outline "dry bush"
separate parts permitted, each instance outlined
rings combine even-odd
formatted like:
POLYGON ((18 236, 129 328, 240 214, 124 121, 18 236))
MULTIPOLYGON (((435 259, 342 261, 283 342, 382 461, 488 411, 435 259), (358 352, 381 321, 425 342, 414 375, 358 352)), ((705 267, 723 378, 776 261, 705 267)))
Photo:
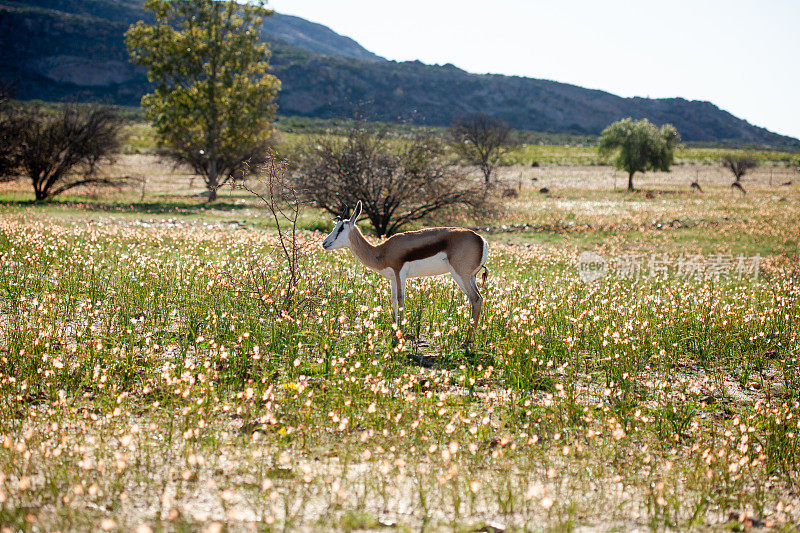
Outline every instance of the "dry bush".
POLYGON ((504 121, 481 114, 476 114, 457 119, 451 126, 449 130, 453 148, 460 157, 465 161, 480 168, 487 186, 491 183, 491 176, 500 159, 513 145, 511 130, 504 121))
POLYGON ((307 249, 310 245, 301 237, 298 226, 305 204, 298 192, 287 177, 287 163, 269 153, 264 163, 258 166, 253 173, 249 168, 243 171, 241 179, 237 180, 240 187, 258 198, 269 212, 277 232, 277 242, 271 252, 272 260, 270 265, 276 265, 284 271, 281 277, 284 282, 283 287, 270 287, 266 280, 272 278, 265 269, 272 268, 260 262, 252 262, 245 279, 239 280, 235 285, 248 294, 255 296, 263 303, 271 307, 276 306, 284 312, 291 312, 306 305, 313 300, 314 293, 305 293, 301 298, 298 294, 298 288, 308 270, 306 263, 308 256, 307 249))
POLYGON ((66 104, 53 114, 30 108, 19 111, 14 120, 18 131, 16 139, 17 144, 16 163, 21 173, 30 178, 37 202, 80 186, 89 185, 117 186, 123 179, 104 176, 99 173, 99 167, 104 163, 111 163, 113 155, 119 150, 121 122, 118 116, 107 108, 96 106, 79 106, 75 104, 66 104))
POLYGON ((735 182, 739 182, 746 173, 758 166, 758 161, 753 157, 746 154, 737 154, 733 153, 724 155, 721 160, 722 166, 730 171, 735 176, 735 182))
POLYGON ((392 235, 413 222, 441 215, 451 209, 475 209, 487 201, 486 187, 470 179, 447 159, 443 141, 430 137, 420 137, 413 139, 391 139, 382 131, 375 132, 357 123, 343 137, 325 136, 313 139, 300 151, 296 181, 306 197, 316 205, 334 215, 338 215, 344 205, 354 205, 360 200, 377 236, 392 235))

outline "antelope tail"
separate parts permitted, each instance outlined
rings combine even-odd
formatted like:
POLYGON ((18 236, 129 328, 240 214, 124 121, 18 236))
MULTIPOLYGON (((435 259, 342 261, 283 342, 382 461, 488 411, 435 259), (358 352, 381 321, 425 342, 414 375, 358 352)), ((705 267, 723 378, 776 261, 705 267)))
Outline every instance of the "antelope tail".
POLYGON ((482 275, 482 283, 481 287, 482 289, 485 285, 489 274, 489 270, 488 269, 484 264, 483 269, 484 271, 482 275))

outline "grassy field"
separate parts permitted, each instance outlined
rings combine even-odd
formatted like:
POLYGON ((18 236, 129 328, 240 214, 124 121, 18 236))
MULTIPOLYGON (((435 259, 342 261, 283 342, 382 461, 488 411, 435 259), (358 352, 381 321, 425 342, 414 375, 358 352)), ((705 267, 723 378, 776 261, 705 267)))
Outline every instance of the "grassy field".
MULTIPOLYGON (((502 157, 501 165, 508 166, 554 165, 559 166, 601 166, 609 164, 607 159, 597 155, 597 137, 575 136, 529 132, 518 132, 522 137, 519 145, 502 157)), ((745 152, 757 159, 762 167, 795 170, 800 166, 800 153, 760 149, 705 147, 683 145, 676 151, 675 158, 677 165, 718 166, 722 156, 731 152, 741 153, 745 152)), ((275 144, 279 152, 289 154, 311 136, 329 133, 338 134, 352 127, 352 121, 342 121, 280 116, 276 122, 275 144)), ((130 154, 141 154, 154 153, 157 148, 156 136, 151 124, 137 120, 129 120, 125 125, 123 133, 125 137, 124 152, 130 154)), ((406 125, 374 123, 376 129, 386 128, 394 136, 406 136, 420 134, 427 134, 444 137, 447 129, 406 125)), ((129 115, 134 112, 124 108, 129 115)))
MULTIPOLYGON (((579 145, 566 143, 557 145, 553 144, 526 144, 516 148, 503 157, 504 164, 519 165, 544 164, 565 166, 586 165, 608 165, 608 159, 599 156, 596 145, 590 144, 579 145)), ((752 150, 681 146, 676 150, 675 159, 677 164, 719 165, 722 156, 729 153, 749 153, 763 165, 770 167, 795 167, 800 166, 800 154, 788 152, 765 150, 752 150)))
POLYGON ((0 185, 0 522, 13 530, 372 530, 493 531, 765 528, 789 531, 800 527, 800 343, 800 188, 790 184, 793 169, 761 169, 745 182, 746 196, 730 191, 728 177, 715 167, 692 165, 638 177, 639 193, 622 192, 622 175, 601 166, 504 167, 500 179, 519 192, 492 218, 453 221, 480 228, 491 244, 483 318, 473 347, 461 348, 469 305, 448 276, 411 281, 407 296, 408 327, 416 339, 399 340, 393 328, 387 283, 364 269, 348 252, 323 252, 319 246, 330 218, 310 209, 300 218, 307 247, 299 296, 293 305, 284 305, 287 274, 269 217, 259 203, 241 191, 225 191, 216 204, 202 204, 199 180, 148 155, 122 155, 113 171, 134 178, 128 188, 109 195, 87 190, 37 206, 22 183, 0 185), (576 259, 589 249, 608 259, 608 275, 591 283, 580 280, 576 259), (697 255, 704 272, 689 274, 679 266, 697 255), (697 178, 706 192, 693 194, 687 185, 697 178), (737 268, 759 256, 758 271, 737 268), (641 270, 624 269, 636 257, 641 270))

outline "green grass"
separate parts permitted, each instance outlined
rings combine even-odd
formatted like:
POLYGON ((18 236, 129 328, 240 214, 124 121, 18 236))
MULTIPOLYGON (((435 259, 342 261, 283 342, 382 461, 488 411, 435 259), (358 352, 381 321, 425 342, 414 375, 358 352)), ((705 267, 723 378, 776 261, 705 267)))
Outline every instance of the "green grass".
MULTIPOLYGON (((529 166, 534 163, 541 165, 608 165, 608 159, 599 156, 596 146, 596 138, 532 132, 520 132, 522 144, 504 155, 501 160, 502 165, 518 165, 529 166)), ((766 149, 725 148, 682 146, 676 151, 676 164, 718 165, 722 156, 732 152, 745 152, 752 155, 764 166, 785 167, 800 167, 800 154, 766 149)), ((352 125, 352 121, 314 119, 299 117, 278 117, 275 123, 277 132, 276 147, 282 153, 287 154, 293 152, 311 136, 330 134, 342 134, 352 125)), ((123 108, 124 116, 129 119, 123 132, 125 138, 124 149, 125 153, 153 153, 157 147, 157 137, 150 124, 141 120, 141 113, 135 114, 131 109, 123 108)), ((406 136, 425 133, 437 136, 446 136, 446 128, 428 128, 408 125, 375 123, 376 128, 386 128, 395 136, 406 136)))
POLYGON ((132 121, 125 124, 122 132, 122 136, 124 140, 123 151, 130 154, 152 153, 156 151, 158 143, 155 131, 149 123, 143 122, 134 122, 132 121))
MULTIPOLYGON (((609 159, 600 156, 595 145, 589 143, 583 144, 572 144, 568 142, 564 144, 527 144, 514 149, 503 157, 502 163, 512 165, 530 165, 535 163, 541 165, 609 165, 609 159)), ((730 149, 682 146, 676 151, 675 160, 677 164, 690 164, 713 165, 718 166, 722 157, 726 154, 733 153, 748 153, 757 159, 762 166, 793 167, 800 166, 800 157, 797 153, 760 149, 750 149, 734 148, 730 149)))
MULTIPOLYGON (((626 230, 623 236, 592 229, 584 242, 550 240, 547 248, 493 243, 483 318, 473 348, 462 349, 468 303, 448 277, 413 280, 407 295, 408 329, 423 342, 399 341, 393 331, 387 284, 346 254, 319 250, 320 233, 303 234, 309 241, 298 306, 282 308, 287 271, 275 249, 275 234, 252 212, 245 227, 208 224, 238 207, 224 202, 209 209, 193 204, 91 204, 77 198, 41 206, 5 203, 0 211, 0 443, 0 522, 13 528, 72 529, 121 528, 196 529, 217 521, 233 528, 354 530, 394 524, 401 529, 472 530, 487 523, 520 529, 720 528, 733 512, 777 528, 798 526, 800 378, 798 371, 800 308, 796 261, 774 237, 759 248, 765 257, 759 280, 607 279, 588 285, 579 280, 573 263, 581 246, 598 243, 609 256, 631 249, 677 251, 703 242, 712 253, 728 230, 626 230)), ((756 219, 754 242, 770 232, 769 224, 797 222, 780 204, 756 219)), ((713 214, 715 199, 699 207, 713 214)), ((325 219, 312 211, 308 223, 325 219)))
POLYGON ((536 164, 541 165, 592 165, 601 164, 605 160, 599 156, 596 147, 592 146, 572 145, 531 144, 519 147, 504 156, 503 162, 507 164, 528 165, 536 164))

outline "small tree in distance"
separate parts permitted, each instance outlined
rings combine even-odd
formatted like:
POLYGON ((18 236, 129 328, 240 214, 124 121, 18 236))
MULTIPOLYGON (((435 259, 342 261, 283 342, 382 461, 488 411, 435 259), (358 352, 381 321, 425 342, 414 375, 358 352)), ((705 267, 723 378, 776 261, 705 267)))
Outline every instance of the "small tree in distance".
POLYGON ((636 172, 644 172, 650 170, 669 171, 674 159, 674 152, 680 139, 678 132, 671 124, 666 124, 659 128, 646 119, 635 122, 630 118, 626 118, 610 125, 604 129, 601 135, 599 149, 600 155, 604 157, 616 152, 613 162, 614 168, 628 172, 628 191, 634 190, 633 177, 636 172))
POLYGON ((485 189, 465 176, 446 160, 444 145, 435 138, 425 137, 413 141, 390 139, 382 132, 373 132, 357 123, 343 136, 327 136, 310 140, 300 155, 298 178, 299 186, 309 200, 334 215, 338 215, 344 205, 354 206, 360 199, 377 236, 391 235, 411 223, 448 208, 457 206, 468 207, 475 206, 484 201, 485 189))
POLYGON ((722 166, 730 171, 734 176, 736 182, 740 182, 742 177, 751 170, 757 168, 758 162, 755 158, 748 154, 736 153, 728 153, 721 158, 722 166))
POLYGON ((449 132, 453 147, 457 154, 469 163, 478 166, 483 174, 486 186, 491 183, 491 176, 501 157, 508 151, 512 144, 511 130, 504 121, 490 117, 485 114, 474 114, 456 120, 450 127, 449 132))
POLYGON ((155 14, 156 22, 152 26, 140 21, 129 29, 126 35, 128 48, 134 62, 149 67, 149 79, 156 84, 155 91, 143 97, 142 102, 162 141, 171 151, 176 160, 187 164, 203 177, 207 188, 209 202, 216 199, 218 189, 235 176, 239 176, 249 168, 255 168, 265 160, 271 131, 270 120, 276 108, 275 98, 280 85, 276 77, 268 73, 268 47, 260 41, 263 18, 270 14, 262 0, 244 3, 233 0, 147 0, 144 7, 155 14))
POLYGON ((108 108, 79 106, 75 104, 67 104, 54 114, 48 114, 35 110, 22 110, 16 119, 18 127, 17 142, 17 164, 20 172, 31 179, 36 200, 41 201, 80 186, 93 185, 118 185, 121 179, 100 175, 99 168, 102 163, 110 163, 119 146, 119 134, 122 121, 108 108))

